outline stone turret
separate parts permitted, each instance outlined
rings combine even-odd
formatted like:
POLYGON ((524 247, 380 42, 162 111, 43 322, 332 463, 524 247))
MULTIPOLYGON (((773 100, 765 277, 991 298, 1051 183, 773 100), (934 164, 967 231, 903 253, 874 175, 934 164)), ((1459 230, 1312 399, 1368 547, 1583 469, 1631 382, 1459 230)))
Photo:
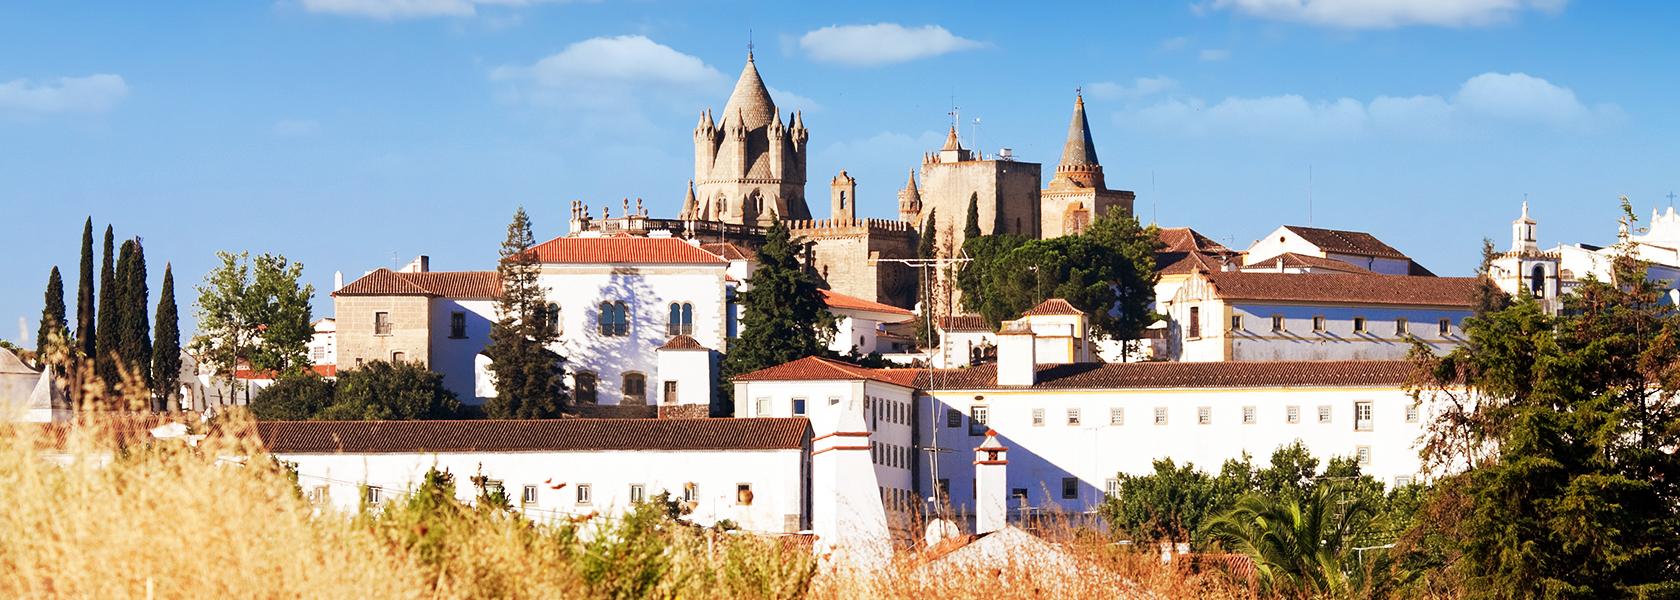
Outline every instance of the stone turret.
POLYGON ((856 191, 856 178, 850 177, 845 170, 831 180, 831 218, 837 220, 849 220, 855 218, 856 191))
POLYGON ((804 195, 806 155, 809 135, 798 112, 793 113, 790 126, 785 123, 758 72, 750 52, 749 59, 715 126, 710 111, 704 111, 695 132, 695 192, 700 218, 734 224, 767 225, 773 213, 792 219, 811 219, 804 195))
POLYGON ((1110 208, 1119 207, 1125 215, 1132 215, 1135 196, 1131 191, 1109 190, 1106 186, 1102 167, 1098 160, 1094 142, 1081 95, 1076 93, 1076 100, 1061 159, 1053 176, 1041 194, 1043 203, 1041 229, 1044 238, 1082 233, 1094 219, 1106 216, 1110 208))
POLYGON ((898 193, 899 209, 899 220, 913 223, 917 221, 922 209, 922 202, 916 182, 914 169, 912 169, 905 188, 898 193))
POLYGON ((1058 189, 1058 185, 1085 188, 1106 189, 1101 166, 1098 161, 1088 122, 1085 114, 1082 95, 1076 95, 1076 103, 1060 163, 1056 170, 1056 175, 1049 184, 1050 189, 1058 189))

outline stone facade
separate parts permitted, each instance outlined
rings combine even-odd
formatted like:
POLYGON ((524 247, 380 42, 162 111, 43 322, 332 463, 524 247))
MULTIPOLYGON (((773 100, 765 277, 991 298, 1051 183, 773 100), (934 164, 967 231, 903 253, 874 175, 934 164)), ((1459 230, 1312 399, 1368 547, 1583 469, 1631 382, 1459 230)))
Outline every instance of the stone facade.
POLYGON ((916 219, 917 230, 924 226, 927 215, 932 211, 936 222, 936 247, 942 256, 952 256, 964 241, 963 234, 970 197, 978 197, 977 207, 982 235, 1017 233, 1033 238, 1041 237, 1041 164, 994 159, 986 161, 983 156, 962 148, 953 128, 944 147, 939 151, 925 154, 920 170, 921 184, 918 195, 921 207, 916 219))
POLYGON ((826 219, 813 221, 791 221, 787 223, 792 236, 805 238, 812 245, 809 264, 823 287, 845 295, 904 308, 913 307, 916 301, 916 272, 901 262, 871 262, 877 259, 894 259, 915 258, 918 235, 910 223, 877 219, 826 219))
POLYGON ((695 151, 695 171, 693 195, 684 207, 682 220, 708 220, 736 224, 769 225, 772 211, 785 219, 811 219, 804 195, 808 134, 799 111, 791 114, 791 124, 785 124, 757 71, 751 53, 733 92, 715 123, 711 111, 703 111, 694 133, 695 151))
POLYGON ((1109 190, 1106 186, 1102 167, 1098 161, 1081 97, 1076 97, 1074 112, 1063 154, 1054 176, 1042 193, 1042 237, 1049 238, 1082 233, 1095 218, 1106 216, 1111 207, 1119 207, 1126 216, 1132 216, 1135 194, 1129 191, 1109 190))
POLYGON ((380 360, 391 361, 398 352, 404 360, 430 366, 430 350, 431 322, 430 299, 423 295, 385 296, 339 296, 334 298, 337 327, 338 357, 342 366, 352 368, 367 361, 380 360), (376 331, 376 316, 382 313, 388 316, 389 334, 376 331))

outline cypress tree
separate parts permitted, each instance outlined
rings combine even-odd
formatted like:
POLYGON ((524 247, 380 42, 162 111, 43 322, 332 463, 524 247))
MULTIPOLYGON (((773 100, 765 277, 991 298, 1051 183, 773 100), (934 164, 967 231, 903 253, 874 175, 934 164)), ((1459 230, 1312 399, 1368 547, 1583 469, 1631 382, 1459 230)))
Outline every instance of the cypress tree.
POLYGON ((98 314, 97 338, 92 356, 95 372, 108 388, 115 385, 120 378, 117 373, 115 351, 119 344, 120 319, 118 309, 116 280, 114 270, 114 239, 112 227, 108 225, 104 238, 103 253, 98 294, 98 314))
POLYGON ((964 232, 964 242, 980 237, 982 234, 979 223, 978 206, 978 197, 977 192, 971 195, 964 232))
MULTIPOLYGON (((77 297, 77 326, 75 334, 78 349, 83 358, 93 357, 95 352, 96 321, 95 314, 93 239, 91 217, 85 223, 82 239, 80 270, 77 297)), ((81 386, 72 386, 74 395, 81 386)))
POLYGON ((36 350, 36 363, 45 367, 51 354, 53 345, 52 334, 56 333, 63 335, 65 331, 66 317, 62 279, 58 268, 54 266, 51 271, 45 295, 45 302, 39 326, 36 350))
POLYGON ((171 266, 167 262, 156 313, 155 341, 151 354, 151 370, 155 410, 175 411, 180 409, 176 395, 181 364, 177 306, 174 297, 174 285, 171 266))
POLYGON ((139 238, 124 242, 124 247, 128 249, 126 269, 118 269, 125 278, 122 288, 122 328, 119 352, 122 356, 124 367, 139 378, 147 390, 152 389, 150 372, 152 348, 147 305, 149 294, 146 278, 147 274, 142 243, 139 238))
MULTIPOLYGON (((919 293, 923 316, 916 330, 916 342, 919 347, 929 347, 933 335, 932 318, 933 280, 923 280, 920 276, 924 273, 918 272, 919 293)), ((936 209, 930 209, 919 241, 918 257, 924 259, 934 258, 936 253, 935 238, 937 234, 936 225, 936 209)), ((917 271, 923 271, 927 267, 922 267, 917 271)))
POLYGON ((497 269, 502 292, 497 301, 498 320, 492 325, 491 342, 483 352, 492 360, 488 368, 495 374, 497 395, 486 403, 486 412, 492 418, 557 418, 563 412, 566 400, 561 364, 565 359, 548 347, 558 339, 558 332, 548 326, 545 294, 537 280, 540 264, 530 250, 535 244, 529 220, 521 206, 508 227, 508 236, 502 245, 497 269))
MULTIPOLYGON (((742 335, 726 357, 724 367, 726 376, 730 377, 812 356, 824 355, 827 349, 827 340, 835 331, 835 317, 830 313, 819 286, 798 262, 800 242, 792 240, 786 226, 776 216, 767 232, 765 244, 757 251, 758 266, 746 282, 751 288, 741 296, 745 306, 742 335)), ((714 415, 722 416, 733 412, 733 407, 719 406, 714 409, 714 415)))

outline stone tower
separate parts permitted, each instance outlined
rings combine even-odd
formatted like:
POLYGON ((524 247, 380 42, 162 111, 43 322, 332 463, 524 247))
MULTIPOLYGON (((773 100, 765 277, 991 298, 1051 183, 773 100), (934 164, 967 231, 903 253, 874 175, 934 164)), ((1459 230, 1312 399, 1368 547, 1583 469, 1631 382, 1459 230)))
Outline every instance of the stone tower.
POLYGON ((694 219, 749 225, 769 225, 772 212, 784 219, 811 219, 804 195, 808 134, 799 111, 791 114, 791 124, 785 124, 757 70, 751 52, 749 59, 730 97, 715 123, 711 110, 703 111, 694 133, 695 148, 694 219))
POLYGON ((898 193, 899 209, 899 217, 901 221, 916 222, 922 209, 922 201, 916 183, 915 172, 912 168, 906 187, 898 193))
POLYGON ((1106 215, 1110 207, 1119 206, 1126 216, 1133 215, 1134 192, 1107 189, 1102 168, 1097 157, 1081 95, 1076 94, 1076 102, 1061 160, 1054 175, 1042 193, 1042 237, 1049 238, 1083 232, 1093 219, 1106 215))
POLYGON ((930 212, 934 213, 937 251, 941 256, 955 256, 964 241, 962 235, 971 198, 975 199, 982 234, 1017 233, 1032 238, 1040 237, 1040 208, 1041 164, 1015 161, 1006 156, 989 157, 962 147, 953 126, 944 145, 937 151, 924 153, 919 175, 921 184, 918 194, 921 208, 915 220, 919 231, 930 212))
POLYGON ((842 219, 849 220, 855 218, 856 188, 856 179, 849 176, 843 169, 839 175, 831 180, 831 219, 842 219))

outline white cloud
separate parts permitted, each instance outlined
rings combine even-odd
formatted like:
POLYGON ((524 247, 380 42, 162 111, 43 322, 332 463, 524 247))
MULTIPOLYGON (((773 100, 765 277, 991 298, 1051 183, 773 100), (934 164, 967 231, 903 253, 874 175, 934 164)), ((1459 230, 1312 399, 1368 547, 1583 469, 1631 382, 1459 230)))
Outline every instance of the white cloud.
POLYGON ((767 85, 766 87, 779 110, 784 113, 793 111, 816 112, 821 110, 822 106, 812 99, 767 85))
POLYGON ((320 132, 320 124, 314 120, 300 120, 287 119, 277 122, 271 129, 271 133, 276 137, 310 137, 316 135, 320 132))
POLYGON ((447 16, 467 17, 476 15, 478 5, 524 6, 547 1, 566 1, 562 0, 301 0, 302 7, 310 12, 391 20, 407 18, 421 18, 447 16))
POLYGON ((713 99, 727 92, 731 80, 699 59, 655 42, 641 35, 595 38, 571 44, 560 52, 542 59, 529 67, 502 66, 491 72, 490 79, 508 83, 508 99, 538 106, 586 113, 589 120, 601 125, 621 124, 626 121, 644 122, 643 104, 662 104, 670 110, 695 110, 707 94, 713 99))
POLYGON ((1181 49, 1187 45, 1190 40, 1186 37, 1181 36, 1164 40, 1161 44, 1161 50, 1168 52, 1175 51, 1181 49))
POLYGON ((1522 73, 1487 73, 1468 79, 1450 99, 1435 94, 1404 97, 1380 96, 1366 103, 1346 97, 1335 100, 1310 100, 1294 94, 1257 98, 1230 97, 1212 106, 1198 99, 1170 99, 1145 108, 1116 114, 1116 122, 1130 127, 1199 137, 1221 135, 1281 139, 1351 139, 1372 136, 1421 137, 1442 138, 1487 131, 1499 127, 1538 127, 1555 131, 1592 133, 1619 125, 1626 118, 1618 106, 1606 102, 1590 108, 1579 101, 1573 91, 1522 73))
POLYGON ((1350 29, 1386 29, 1412 25, 1430 25, 1452 27, 1480 26, 1507 21, 1521 11, 1532 10, 1555 14, 1563 9, 1569 0, 1213 0, 1212 9, 1230 9, 1259 18, 1306 23, 1312 25, 1350 29))
POLYGON ((941 26, 929 25, 919 28, 907 28, 890 22, 872 25, 831 26, 808 32, 799 39, 799 46, 805 50, 812 59, 859 66, 869 66, 901 62, 983 47, 984 43, 955 36, 941 26))
POLYGON ((1205 49, 1200 51, 1199 58, 1203 61, 1220 61, 1228 59, 1231 54, 1229 50, 1215 49, 1205 49))
POLYGON ((1154 78, 1139 77, 1131 87, 1111 82, 1100 82, 1086 86, 1086 91, 1092 98, 1101 99, 1136 98, 1177 89, 1179 85, 1178 81, 1169 77, 1161 76, 1154 78))
POLYGON ((0 84, 0 110, 30 113, 95 113, 107 111, 128 95, 129 91, 121 76, 108 74, 98 74, 85 77, 60 77, 55 84, 32 85, 28 80, 20 79, 0 84))

